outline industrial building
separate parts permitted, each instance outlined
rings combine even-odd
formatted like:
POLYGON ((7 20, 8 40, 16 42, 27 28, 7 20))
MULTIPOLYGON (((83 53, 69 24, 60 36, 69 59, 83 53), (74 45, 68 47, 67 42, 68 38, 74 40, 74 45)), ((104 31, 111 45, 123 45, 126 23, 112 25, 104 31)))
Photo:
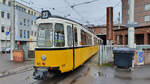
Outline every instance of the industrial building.
MULTIPOLYGON (((150 44, 150 0, 142 0, 144 1, 139 0, 135 0, 135 6, 134 10, 135 14, 134 19, 137 24, 137 27, 135 27, 135 43, 138 45, 146 45, 150 44)), ((127 45, 128 43, 128 28, 125 26, 128 24, 129 20, 129 0, 122 0, 122 19, 123 27, 121 27, 121 29, 114 30, 114 44, 123 45, 127 45)))

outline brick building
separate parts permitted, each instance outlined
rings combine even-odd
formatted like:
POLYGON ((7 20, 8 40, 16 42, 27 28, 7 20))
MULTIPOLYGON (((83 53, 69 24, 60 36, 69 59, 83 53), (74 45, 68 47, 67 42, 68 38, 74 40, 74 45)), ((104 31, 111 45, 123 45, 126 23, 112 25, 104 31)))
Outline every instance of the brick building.
POLYGON ((89 27, 89 30, 92 32, 96 35, 103 40, 103 44, 106 44, 106 26, 105 25, 101 25, 99 26, 93 26, 89 27))
MULTIPOLYGON (((143 1, 139 0, 135 0, 135 9, 134 7, 135 11, 135 15, 134 18, 135 22, 137 22, 139 26, 141 26, 150 25, 150 0, 141 0, 143 1)), ((129 0, 122 0, 122 21, 124 25, 128 23, 129 15, 129 0)))
MULTIPOLYGON (((93 26, 89 27, 89 30, 95 34, 96 35, 103 40, 103 44, 106 45, 106 32, 107 28, 106 25, 101 25, 97 26, 93 26)), ((114 25, 114 28, 115 30, 119 28, 119 27, 118 25, 114 25)), ((120 26, 122 29, 123 27, 124 26, 120 26)))
MULTIPOLYGON (((135 30, 135 43, 138 45, 144 45, 142 44, 146 45, 150 45, 150 26, 139 26, 141 27, 136 27, 135 30)), ((114 30, 114 44, 121 45, 127 45, 128 43, 128 28, 122 27, 124 28, 120 29, 114 30)))
MULTIPOLYGON (((134 18, 135 22, 139 23, 138 24, 138 27, 135 28, 135 43, 138 45, 144 45, 142 44, 146 45, 150 44, 150 0, 135 0, 135 14, 134 18)), ((129 44, 128 43, 128 28, 124 27, 121 27, 121 29, 118 29, 114 30, 114 44, 125 45, 129 44)), ((129 0, 122 0, 122 24, 124 25, 128 24, 129 15, 128 10, 129 12, 129 0)))

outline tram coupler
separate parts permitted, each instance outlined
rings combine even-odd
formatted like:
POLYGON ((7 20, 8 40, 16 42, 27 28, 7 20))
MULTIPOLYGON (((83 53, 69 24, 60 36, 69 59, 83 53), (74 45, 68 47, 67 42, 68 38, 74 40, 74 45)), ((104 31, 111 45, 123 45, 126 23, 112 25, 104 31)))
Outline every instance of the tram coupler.
POLYGON ((37 80, 47 80, 48 76, 48 69, 42 69, 44 68, 39 69, 41 68, 35 68, 34 66, 33 78, 37 80))

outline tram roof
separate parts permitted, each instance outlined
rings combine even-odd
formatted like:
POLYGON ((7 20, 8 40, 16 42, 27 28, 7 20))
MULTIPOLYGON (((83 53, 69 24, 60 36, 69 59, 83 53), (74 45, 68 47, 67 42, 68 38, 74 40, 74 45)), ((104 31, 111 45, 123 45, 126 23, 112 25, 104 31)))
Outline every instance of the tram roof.
MULTIPOLYGON (((66 20, 71 21, 80 25, 84 27, 85 27, 85 26, 78 22, 74 20, 60 16, 54 15, 51 16, 47 18, 57 18, 66 20)), ((42 19, 40 15, 39 17, 36 18, 38 19, 42 19)))

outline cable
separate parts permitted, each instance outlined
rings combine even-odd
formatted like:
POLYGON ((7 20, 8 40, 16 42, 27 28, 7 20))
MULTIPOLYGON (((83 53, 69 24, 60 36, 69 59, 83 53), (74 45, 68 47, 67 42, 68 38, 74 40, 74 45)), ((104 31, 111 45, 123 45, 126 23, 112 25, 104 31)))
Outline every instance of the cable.
POLYGON ((89 21, 86 20, 85 19, 75 8, 71 6, 69 2, 66 0, 63 1, 76 13, 82 20, 85 20, 85 22, 85 23, 89 24, 89 21))
POLYGON ((77 6, 88 4, 99 1, 100 0, 93 0, 91 1, 90 1, 79 3, 72 5, 71 4, 71 8, 73 8, 77 6))

